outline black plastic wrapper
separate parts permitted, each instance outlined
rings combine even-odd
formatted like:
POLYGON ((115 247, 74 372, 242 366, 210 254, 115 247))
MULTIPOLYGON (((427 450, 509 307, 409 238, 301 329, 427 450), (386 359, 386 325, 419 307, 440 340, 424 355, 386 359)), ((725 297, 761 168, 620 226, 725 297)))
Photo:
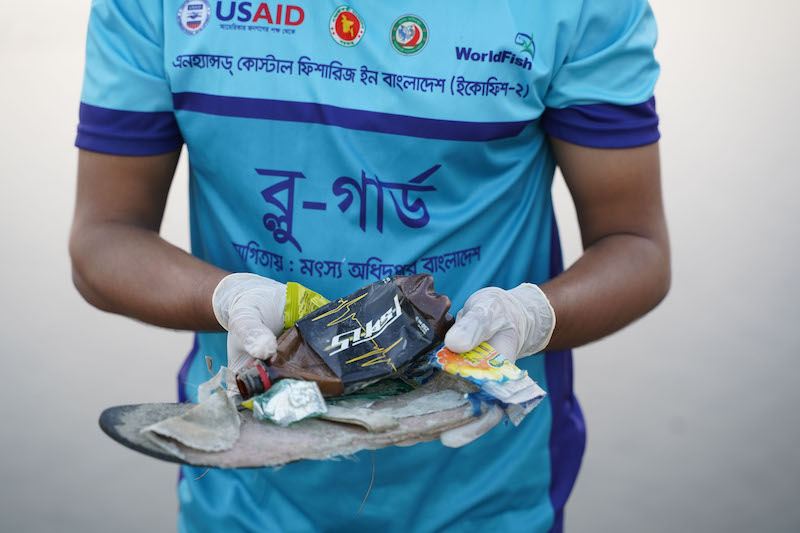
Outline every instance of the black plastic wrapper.
POLYGON ((324 396, 338 396, 351 393, 387 377, 401 377, 406 367, 438 346, 454 320, 449 312, 450 300, 434 291, 432 275, 424 273, 407 276, 394 276, 364 287, 346 297, 329 303, 299 320, 277 340, 276 356, 268 362, 257 360, 237 375, 237 383, 243 398, 247 399, 268 389, 275 381, 287 378, 315 381, 324 396))
POLYGON ((353 392, 369 384, 401 371, 410 363, 435 348, 441 340, 437 338, 433 325, 413 306, 390 277, 363 288, 347 297, 329 303, 295 323, 303 338, 342 382, 345 394, 353 392))

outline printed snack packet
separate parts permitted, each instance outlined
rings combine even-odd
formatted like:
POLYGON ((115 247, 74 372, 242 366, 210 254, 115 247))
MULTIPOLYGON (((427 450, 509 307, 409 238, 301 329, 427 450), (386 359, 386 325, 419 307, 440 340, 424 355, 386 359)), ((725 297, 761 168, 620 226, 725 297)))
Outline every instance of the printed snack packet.
POLYGON ((455 353, 443 346, 429 355, 426 363, 433 367, 463 378, 479 386, 481 390, 503 403, 508 404, 526 405, 530 402, 541 400, 545 393, 528 375, 526 371, 519 368, 506 357, 484 341, 473 350, 462 354, 455 353))

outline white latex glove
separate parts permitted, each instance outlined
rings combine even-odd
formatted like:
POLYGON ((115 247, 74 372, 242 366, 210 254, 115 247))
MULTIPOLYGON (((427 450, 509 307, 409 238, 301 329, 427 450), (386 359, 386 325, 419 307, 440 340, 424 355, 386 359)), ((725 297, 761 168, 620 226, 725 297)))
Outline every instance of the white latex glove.
MULTIPOLYGON (((555 313, 546 296, 537 285, 525 283, 508 291, 495 287, 481 289, 472 294, 457 315, 455 323, 445 336, 445 347, 456 353, 468 352, 484 341, 514 362, 519 357, 541 352, 549 342, 555 327, 555 313)), ((498 406, 494 406, 476 420, 458 428, 444 432, 440 438, 443 445, 450 447, 461 447, 471 442, 490 430, 503 419, 504 411, 498 406)))
POLYGON ((228 368, 235 374, 256 358, 269 361, 276 353, 276 338, 283 331, 285 322, 284 313, 286 302, 286 285, 264 277, 248 273, 235 273, 227 276, 220 281, 212 296, 212 305, 217 320, 228 332, 227 342, 228 368))
POLYGON ((555 327, 555 313, 547 298, 538 286, 528 283, 524 283, 508 291, 495 287, 481 289, 472 294, 457 315, 455 323, 445 336, 445 346, 455 353, 469 352, 484 340, 512 361, 520 357, 537 353, 544 349, 549 342, 555 327))

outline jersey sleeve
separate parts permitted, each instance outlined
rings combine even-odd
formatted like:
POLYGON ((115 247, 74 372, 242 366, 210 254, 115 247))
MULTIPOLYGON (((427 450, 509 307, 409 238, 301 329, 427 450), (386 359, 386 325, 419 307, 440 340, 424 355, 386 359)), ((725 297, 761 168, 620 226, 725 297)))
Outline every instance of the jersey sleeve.
POLYGON ((656 142, 660 136, 653 92, 660 68, 654 56, 657 33, 655 19, 647 0, 611 0, 600 2, 586 0, 579 16, 572 42, 566 47, 567 53, 563 62, 555 72, 544 101, 546 108, 542 118, 542 126, 549 135, 580 145, 601 148, 620 148, 640 146, 656 142))
POLYGON ((93 0, 87 36, 85 73, 81 98, 76 146, 92 151, 120 155, 152 155, 170 152, 180 148, 183 142, 173 111, 172 95, 165 73, 163 46, 163 26, 162 5, 161 1, 93 0))

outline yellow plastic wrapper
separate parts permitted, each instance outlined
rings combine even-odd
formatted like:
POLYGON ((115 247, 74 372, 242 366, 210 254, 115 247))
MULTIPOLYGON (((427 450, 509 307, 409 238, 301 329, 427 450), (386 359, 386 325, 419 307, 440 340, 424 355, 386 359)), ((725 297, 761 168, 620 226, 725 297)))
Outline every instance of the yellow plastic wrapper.
POLYGON ((287 282, 287 290, 285 312, 285 324, 284 331, 288 330, 293 327, 296 321, 319 308, 331 302, 321 295, 295 282, 287 282))

